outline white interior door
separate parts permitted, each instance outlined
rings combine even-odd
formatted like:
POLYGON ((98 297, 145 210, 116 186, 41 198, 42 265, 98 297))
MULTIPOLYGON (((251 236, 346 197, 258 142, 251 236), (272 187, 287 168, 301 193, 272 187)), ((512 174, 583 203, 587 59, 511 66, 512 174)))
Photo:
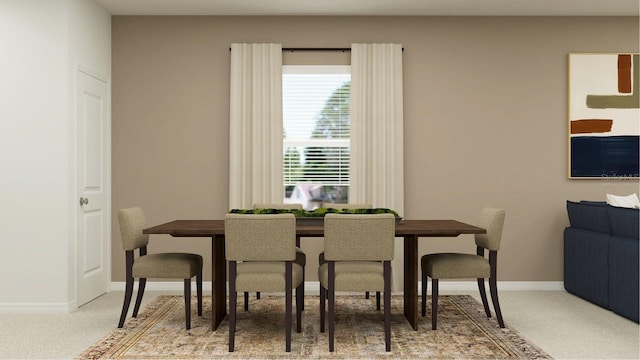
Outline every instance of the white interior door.
POLYGON ((110 272, 109 197, 108 189, 109 173, 109 117, 108 88, 107 83, 79 70, 78 75, 78 106, 77 110, 78 134, 78 205, 79 209, 78 230, 78 307, 109 291, 110 272))

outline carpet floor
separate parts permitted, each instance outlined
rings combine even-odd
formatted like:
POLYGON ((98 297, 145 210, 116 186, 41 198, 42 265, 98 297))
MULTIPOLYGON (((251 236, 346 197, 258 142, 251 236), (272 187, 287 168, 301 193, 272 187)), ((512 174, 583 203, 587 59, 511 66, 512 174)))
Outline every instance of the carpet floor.
POLYGON ((78 359, 214 359, 225 358, 248 359, 323 358, 342 359, 535 359, 550 358, 546 353, 523 338, 513 328, 500 329, 494 317, 487 319, 481 304, 468 295, 441 296, 439 300, 438 330, 432 332, 429 310, 425 317, 419 316, 419 331, 412 330, 403 314, 401 296, 392 296, 392 319, 391 352, 385 352, 383 311, 375 311, 375 301, 356 295, 340 295, 336 297, 336 333, 334 354, 328 351, 328 333, 319 333, 319 296, 306 296, 302 322, 302 333, 295 333, 295 323, 292 332, 292 348, 290 353, 285 353, 284 308, 284 297, 263 295, 260 300, 251 299, 249 313, 242 310, 242 298, 239 296, 235 352, 228 353, 228 321, 224 320, 215 332, 210 332, 211 314, 206 310, 211 308, 211 297, 204 298, 204 312, 202 318, 195 315, 195 296, 192 300, 192 330, 184 329, 184 309, 182 297, 162 295, 146 306, 135 319, 129 318, 122 329, 117 329, 81 354, 78 359))

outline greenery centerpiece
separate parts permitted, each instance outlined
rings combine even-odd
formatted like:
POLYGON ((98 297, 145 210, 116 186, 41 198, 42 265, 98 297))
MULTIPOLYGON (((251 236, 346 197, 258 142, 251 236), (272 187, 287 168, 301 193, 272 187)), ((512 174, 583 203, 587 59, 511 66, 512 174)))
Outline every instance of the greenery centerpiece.
POLYGON ((346 214, 381 214, 390 213, 395 216, 396 220, 400 219, 399 215, 396 211, 386 208, 367 208, 351 209, 329 208, 318 208, 314 210, 288 209, 282 209, 265 208, 261 209, 233 209, 229 211, 229 213, 242 214, 273 214, 292 213, 297 218, 323 218, 327 213, 346 214))

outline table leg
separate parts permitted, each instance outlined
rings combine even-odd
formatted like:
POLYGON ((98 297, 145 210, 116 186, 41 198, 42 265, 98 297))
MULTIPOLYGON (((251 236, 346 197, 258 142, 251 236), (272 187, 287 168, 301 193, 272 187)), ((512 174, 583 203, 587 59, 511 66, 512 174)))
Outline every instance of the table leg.
POLYGON ((212 239, 212 321, 212 330, 215 331, 226 315, 226 271, 225 248, 225 240, 224 235, 215 235, 212 239))
POLYGON ((408 235, 404 237, 404 313, 411 326, 414 330, 418 330, 417 307, 417 295, 418 273, 418 237, 415 235, 408 235))

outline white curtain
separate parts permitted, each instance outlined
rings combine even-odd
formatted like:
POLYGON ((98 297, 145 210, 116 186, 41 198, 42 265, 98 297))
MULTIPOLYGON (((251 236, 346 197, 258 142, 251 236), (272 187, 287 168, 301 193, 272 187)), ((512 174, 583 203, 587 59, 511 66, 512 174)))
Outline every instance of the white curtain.
POLYGON ((282 142, 282 44, 233 44, 231 47, 230 122, 229 208, 251 208, 254 203, 279 203, 283 201, 284 193, 283 189, 282 160, 283 153, 282 142))
POLYGON ((352 44, 351 59, 351 171, 350 203, 369 203, 376 207, 386 207, 398 211, 401 216, 404 212, 403 169, 403 101, 402 44, 352 44))
MULTIPOLYGON (((402 217, 404 213, 403 130, 403 93, 402 44, 352 44, 351 62, 351 181, 349 201, 355 203, 369 203, 376 207, 394 208, 402 217)), ((395 292, 403 288, 403 242, 398 238, 395 244, 395 258, 392 263, 395 270, 393 274, 393 288, 395 292)))

